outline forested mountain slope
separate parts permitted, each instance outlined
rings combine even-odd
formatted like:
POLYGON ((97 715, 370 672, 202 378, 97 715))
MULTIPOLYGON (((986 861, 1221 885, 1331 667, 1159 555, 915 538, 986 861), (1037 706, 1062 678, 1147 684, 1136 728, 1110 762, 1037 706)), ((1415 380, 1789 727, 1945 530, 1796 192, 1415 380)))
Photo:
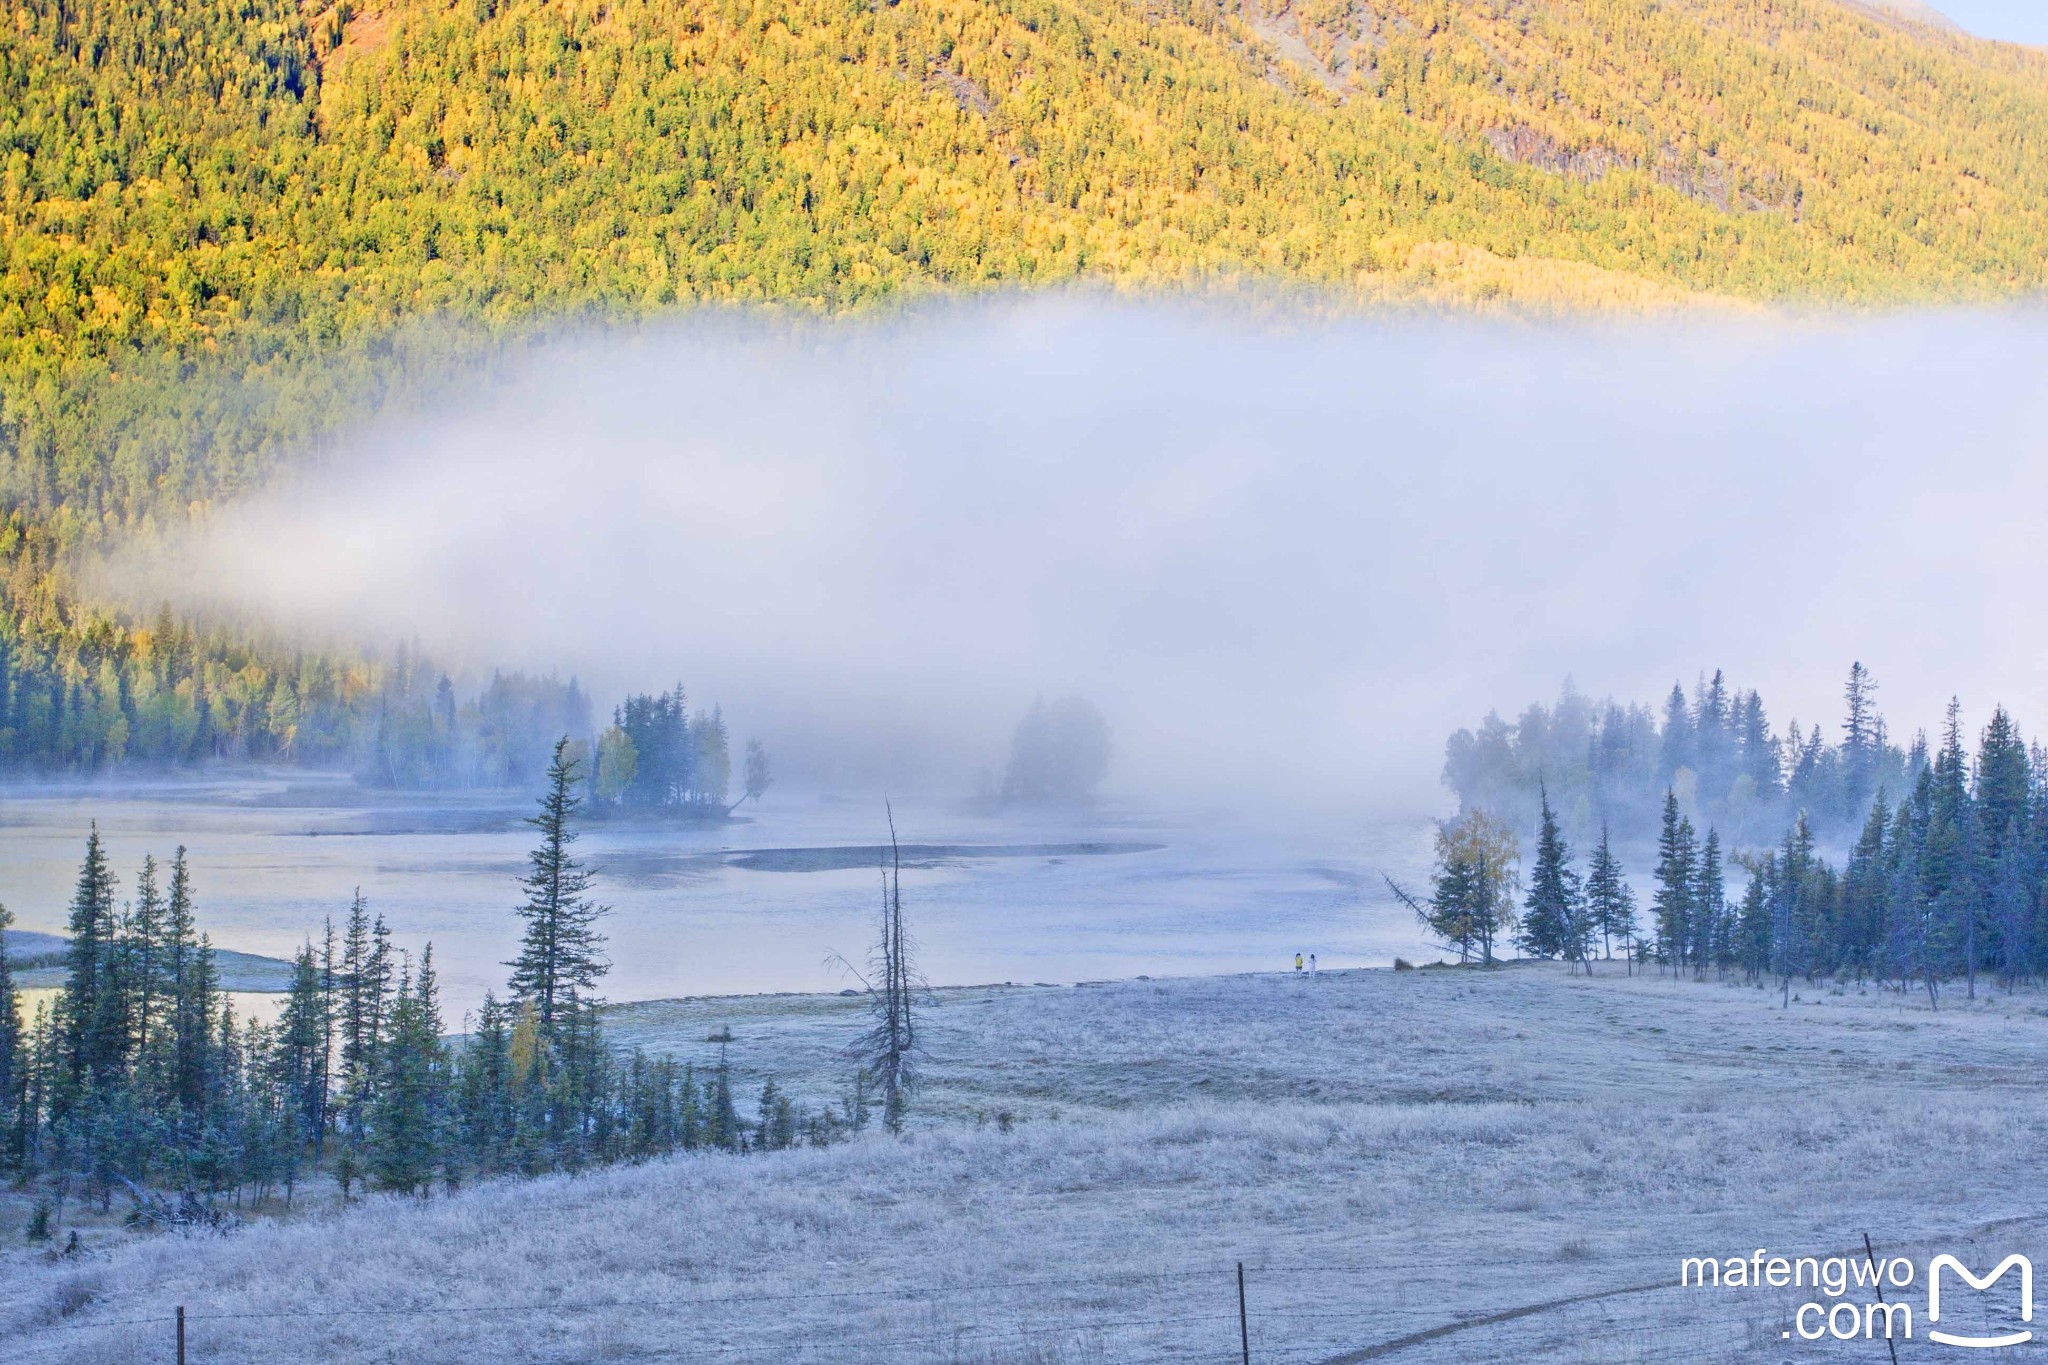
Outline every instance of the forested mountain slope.
POLYGON ((1881 19, 1834 0, 1276 0, 1220 9, 1204 0, 923 0, 913 3, 469 0, 307 10, 287 0, 29 0, 0 37, 0 190, 6 258, 0 317, 10 447, 4 494, 16 506, 106 498, 125 515, 169 491, 198 497, 258 439, 239 432, 224 449, 138 452, 108 469, 102 441, 65 441, 67 407, 111 370, 157 376, 129 347, 259 362, 348 343, 424 313, 507 319, 588 306, 630 313, 701 298, 784 300, 828 309, 907 289, 1106 276, 1150 280, 1251 272, 1353 288, 1461 256, 1417 246, 1449 242, 1521 261, 1564 260, 1687 290, 1843 299, 1991 296, 2038 286, 2048 257, 2048 55, 1881 19))
POLYGON ((1641 307, 1705 296, 1840 301, 2000 298, 2039 288, 2048 257, 2048 54, 1976 40, 1834 0, 801 0, 344 0, 324 8, 277 0, 23 0, 0 29, 0 545, 17 647, 69 672, 86 627, 49 576, 65 549, 200 507, 257 481, 282 453, 436 371, 416 361, 438 338, 487 336, 564 315, 630 317, 699 300, 773 301, 823 311, 921 291, 1080 280, 1205 286, 1221 279, 1289 280, 1350 297, 1641 307))

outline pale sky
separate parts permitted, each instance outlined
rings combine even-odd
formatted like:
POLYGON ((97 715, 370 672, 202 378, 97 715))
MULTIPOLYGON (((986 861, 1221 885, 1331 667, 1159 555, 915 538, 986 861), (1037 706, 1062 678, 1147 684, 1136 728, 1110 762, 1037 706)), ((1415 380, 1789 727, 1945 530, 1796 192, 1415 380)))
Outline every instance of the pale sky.
POLYGON ((2048 0, 1933 0, 1935 6, 1964 28, 1983 37, 2048 45, 2048 0))

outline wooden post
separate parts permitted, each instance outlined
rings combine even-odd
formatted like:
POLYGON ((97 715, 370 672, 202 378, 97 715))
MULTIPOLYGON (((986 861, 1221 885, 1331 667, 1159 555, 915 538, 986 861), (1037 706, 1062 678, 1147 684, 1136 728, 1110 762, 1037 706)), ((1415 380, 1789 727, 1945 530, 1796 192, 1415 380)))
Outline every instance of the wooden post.
POLYGON ((1245 1273, 1243 1265, 1240 1261, 1237 1265, 1237 1286, 1239 1306, 1241 1347, 1243 1365, 1250 1365, 1251 1358, 1249 1349, 1248 1328, 1248 1317, 1245 1287, 1245 1273))
MULTIPOLYGON (((1866 1246, 1866 1257, 1873 1271, 1873 1283, 1876 1287, 1879 1300, 1881 1305, 1885 1303, 1882 1287, 1882 1272, 1875 1260, 1871 1240, 1867 1231, 1863 1234, 1866 1246)), ((1896 1346, 1891 1336, 1889 1315, 1887 1318, 1887 1343, 1893 1365, 1898 1365, 1896 1346)))
POLYGON ((176 1309, 176 1357, 177 1365, 186 1365, 186 1335, 185 1312, 184 1306, 180 1305, 176 1309))

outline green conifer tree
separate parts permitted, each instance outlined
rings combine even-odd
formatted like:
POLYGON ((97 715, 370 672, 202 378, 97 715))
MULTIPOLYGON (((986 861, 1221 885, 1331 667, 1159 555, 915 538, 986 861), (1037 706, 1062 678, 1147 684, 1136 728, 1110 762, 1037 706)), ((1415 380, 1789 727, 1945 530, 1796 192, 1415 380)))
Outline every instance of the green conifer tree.
POLYGON ((16 1169, 25 1157, 26 1123, 27 1059, 19 995, 13 976, 6 936, 14 920, 4 903, 0 903, 0 1170, 16 1169))
POLYGON ((1653 898, 1653 914, 1660 955, 1676 973, 1684 963, 1693 908, 1695 857, 1690 820, 1681 816, 1675 790, 1667 789, 1663 810, 1658 859, 1654 872, 1657 888, 1653 898))
POLYGON ((388 1041, 380 1056, 380 1073, 370 1108, 370 1175, 378 1188, 410 1194, 427 1193, 444 1159, 446 1060, 428 950, 417 978, 408 967, 401 968, 397 990, 391 1006, 388 1041))
POLYGON ((1569 865, 1570 853, 1547 795, 1547 786, 1539 783, 1540 821, 1535 855, 1516 944, 1526 954, 1541 958, 1581 962, 1585 955, 1587 922, 1582 912, 1582 897, 1577 875, 1569 865))
POLYGON ((96 823, 92 824, 68 919, 69 942, 66 985, 60 997, 60 1022, 66 1056, 66 1068, 59 1106, 67 1109, 90 1083, 106 1083, 118 1073, 126 1056, 126 1022, 122 1006, 114 874, 105 856, 96 823))
POLYGON ((556 743, 547 775, 548 789, 540 801, 540 812, 526 821, 540 833, 540 842, 530 855, 528 875, 521 881, 527 897, 518 912, 526 924, 520 954, 511 964, 510 992, 515 1004, 532 1003, 543 1039, 554 1045, 574 1022, 567 1007, 572 996, 594 1004, 595 988, 610 966, 601 953, 604 941, 595 926, 606 910, 587 896, 592 877, 569 852, 578 835, 570 824, 582 801, 575 793, 579 770, 565 737, 556 743))
POLYGON ((1612 850, 1608 825, 1603 821, 1599 842, 1590 860, 1585 885, 1585 896, 1589 917, 1601 935, 1603 956, 1611 960, 1613 943, 1619 942, 1626 947, 1636 933, 1636 911, 1634 895, 1612 850))

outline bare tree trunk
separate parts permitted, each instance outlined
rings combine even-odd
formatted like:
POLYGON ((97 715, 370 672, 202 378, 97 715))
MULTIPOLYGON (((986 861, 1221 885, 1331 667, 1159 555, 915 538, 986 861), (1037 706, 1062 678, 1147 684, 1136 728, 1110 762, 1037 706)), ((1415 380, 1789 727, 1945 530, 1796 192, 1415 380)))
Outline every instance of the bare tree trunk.
POLYGON ((902 1130, 911 1085, 916 1039, 912 997, 915 981, 900 892, 900 849, 891 808, 889 815, 891 842, 890 859, 882 865, 882 913, 872 968, 877 981, 870 982, 876 1021, 864 1040, 866 1072, 882 1095, 884 1125, 893 1133, 902 1130))

